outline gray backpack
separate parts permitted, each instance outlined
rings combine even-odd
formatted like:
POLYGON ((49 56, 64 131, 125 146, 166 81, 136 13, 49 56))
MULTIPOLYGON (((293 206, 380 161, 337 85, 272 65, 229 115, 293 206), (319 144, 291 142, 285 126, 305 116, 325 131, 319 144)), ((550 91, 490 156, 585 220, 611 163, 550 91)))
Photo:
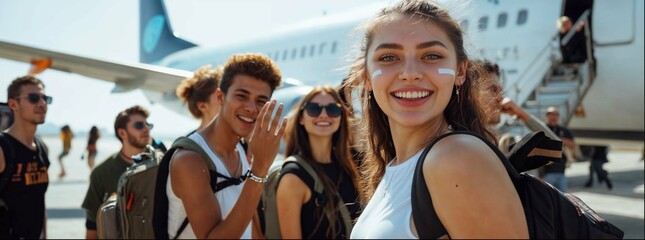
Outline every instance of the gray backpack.
POLYGON ((135 163, 124 172, 119 179, 117 187, 117 193, 112 195, 100 206, 97 217, 97 227, 99 238, 104 239, 126 239, 133 238, 138 239, 145 238, 147 239, 154 238, 154 234, 152 226, 152 214, 154 209, 155 185, 159 158, 161 158, 160 153, 156 152, 152 146, 148 145, 146 152, 140 154, 133 157, 135 163))

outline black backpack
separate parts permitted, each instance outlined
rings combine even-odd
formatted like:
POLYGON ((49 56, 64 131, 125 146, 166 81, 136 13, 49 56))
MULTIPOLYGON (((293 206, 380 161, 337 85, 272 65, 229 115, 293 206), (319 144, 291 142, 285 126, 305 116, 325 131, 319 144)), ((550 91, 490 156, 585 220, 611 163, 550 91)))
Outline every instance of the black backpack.
POLYGON ((424 149, 417 164, 413 178, 411 203, 413 220, 420 239, 438 238, 448 234, 437 215, 432 204, 432 199, 425 183, 422 167, 425 157, 434 144, 445 137, 456 134, 466 134, 476 136, 487 144, 499 157, 506 169, 517 191, 523 206, 531 239, 622 239, 624 234, 620 229, 603 219, 576 196, 568 193, 562 193, 549 184, 528 174, 518 172, 518 169, 529 170, 535 167, 539 167, 553 160, 552 151, 562 151, 561 142, 557 148, 552 148, 561 141, 552 140, 544 136, 543 132, 529 134, 513 147, 508 158, 501 153, 497 147, 474 133, 462 131, 455 131, 443 135, 437 138, 424 149))
MULTIPOLYGON (((168 213, 169 201, 166 193, 166 189, 169 172, 169 164, 173 154, 179 149, 184 149, 196 152, 201 155, 208 167, 211 178, 210 184, 213 194, 230 186, 241 184, 245 179, 244 175, 238 178, 230 178, 217 172, 215 165, 211 160, 207 153, 196 143, 191 139, 187 137, 180 137, 175 141, 159 163, 155 188, 155 197, 154 201, 155 207, 153 213, 153 228, 155 239, 169 239, 168 230, 168 213), (226 179, 223 182, 217 183, 218 178, 226 179)), ((187 226, 189 222, 188 218, 186 217, 175 234, 175 239, 180 235, 187 226)), ((247 150, 246 144, 242 144, 245 151, 247 150)))

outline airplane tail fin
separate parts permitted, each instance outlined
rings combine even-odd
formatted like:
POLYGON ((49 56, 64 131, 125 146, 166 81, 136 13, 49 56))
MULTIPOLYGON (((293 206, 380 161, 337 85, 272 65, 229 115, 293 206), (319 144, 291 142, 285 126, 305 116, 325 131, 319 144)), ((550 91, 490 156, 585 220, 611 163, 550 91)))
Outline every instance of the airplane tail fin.
POLYGON ((161 59, 170 54, 177 51, 196 46, 197 45, 175 36, 170 24, 163 0, 140 0, 140 25, 139 29, 140 33, 140 39, 139 43, 140 53, 140 61, 144 63, 151 63, 160 61, 161 59))

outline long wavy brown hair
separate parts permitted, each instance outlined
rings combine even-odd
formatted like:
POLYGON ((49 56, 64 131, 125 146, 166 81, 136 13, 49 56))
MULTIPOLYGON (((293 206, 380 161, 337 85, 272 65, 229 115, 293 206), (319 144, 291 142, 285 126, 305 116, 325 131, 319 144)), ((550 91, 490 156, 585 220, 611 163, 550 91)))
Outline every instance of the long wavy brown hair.
MULTIPOLYGON (((421 0, 404 0, 393 6, 382 9, 375 17, 363 25, 364 35, 360 47, 358 55, 350 67, 350 71, 346 86, 359 94, 362 104, 362 116, 357 126, 363 139, 367 139, 365 158, 361 167, 361 178, 365 180, 361 193, 361 200, 366 204, 372 196, 384 174, 387 162, 395 157, 395 150, 387 115, 381 110, 371 92, 367 91, 364 86, 369 79, 367 72, 367 51, 371 45, 375 34, 381 25, 389 22, 398 16, 402 19, 415 17, 424 21, 436 24, 445 31, 455 48, 457 56, 457 63, 469 62, 469 58, 464 47, 463 33, 458 23, 443 9, 429 1, 421 0)), ((483 121, 484 117, 476 96, 477 92, 474 88, 471 71, 481 71, 478 69, 468 67, 465 81, 460 89, 460 97, 459 102, 454 90, 450 100, 443 112, 444 117, 454 130, 464 130, 474 132, 495 143, 495 136, 487 130, 483 121)), ((436 136, 428 136, 428 143, 436 136)))
POLYGON ((336 89, 330 86, 317 86, 296 105, 290 115, 288 124, 284 134, 286 146, 284 155, 287 157, 294 155, 298 155, 310 164, 315 170, 325 189, 324 194, 327 200, 324 207, 318 208, 314 215, 318 221, 317 229, 325 216, 329 223, 329 227, 326 231, 328 238, 336 238, 341 230, 343 224, 339 214, 339 208, 345 206, 337 206, 338 190, 343 174, 338 174, 341 176, 337 182, 333 182, 324 172, 321 164, 316 161, 312 153, 312 145, 317 143, 310 142, 308 133, 303 125, 299 124, 302 118, 304 111, 304 107, 316 96, 323 93, 327 94, 333 97, 337 103, 342 103, 339 129, 332 136, 332 140, 331 159, 339 164, 340 170, 346 173, 350 178, 356 189, 360 189, 360 183, 358 180, 358 175, 356 163, 351 157, 350 146, 350 130, 348 120, 349 115, 348 111, 336 89))

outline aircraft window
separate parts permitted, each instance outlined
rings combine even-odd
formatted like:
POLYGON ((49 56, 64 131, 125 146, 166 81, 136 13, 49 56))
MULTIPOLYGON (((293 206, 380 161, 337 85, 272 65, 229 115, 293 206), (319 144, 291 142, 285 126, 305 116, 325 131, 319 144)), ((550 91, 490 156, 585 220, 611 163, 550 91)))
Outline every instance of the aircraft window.
POLYGON ((468 20, 465 19, 461 21, 460 24, 460 25, 462 29, 462 31, 466 32, 468 28, 468 22, 469 24, 468 20))
POLYGON ((527 21, 528 15, 528 11, 525 9, 520 10, 520 11, 518 15, 517 21, 517 25, 522 25, 526 23, 527 21))
POLYGON ((287 59, 288 51, 286 48, 283 52, 283 55, 282 60, 286 60, 287 59))
POLYGON ((488 17, 486 16, 484 16, 479 19, 478 29, 481 31, 486 30, 488 21, 488 17))
POLYGON ((274 55, 273 56, 273 57, 276 61, 279 60, 279 55, 280 57, 279 52, 280 51, 276 51, 274 55))
POLYGON ((300 58, 305 58, 306 56, 306 46, 302 46, 300 56, 300 58))
POLYGON ((325 45, 326 47, 326 43, 324 42, 322 43, 320 43, 319 51, 319 55, 322 55, 324 51, 325 45))
POLYGON ((505 26, 507 22, 508 14, 506 13, 502 13, 498 16, 497 27, 500 28, 501 28, 505 26))
POLYGON ((296 58, 297 54, 297 48, 293 48, 292 51, 291 58, 294 59, 296 58))
POLYGON ((310 47, 309 56, 312 57, 314 55, 315 51, 315 45, 311 45, 310 47))
POLYGON ((331 53, 334 54, 336 50, 337 44, 337 43, 335 40, 332 44, 331 49, 331 53))

